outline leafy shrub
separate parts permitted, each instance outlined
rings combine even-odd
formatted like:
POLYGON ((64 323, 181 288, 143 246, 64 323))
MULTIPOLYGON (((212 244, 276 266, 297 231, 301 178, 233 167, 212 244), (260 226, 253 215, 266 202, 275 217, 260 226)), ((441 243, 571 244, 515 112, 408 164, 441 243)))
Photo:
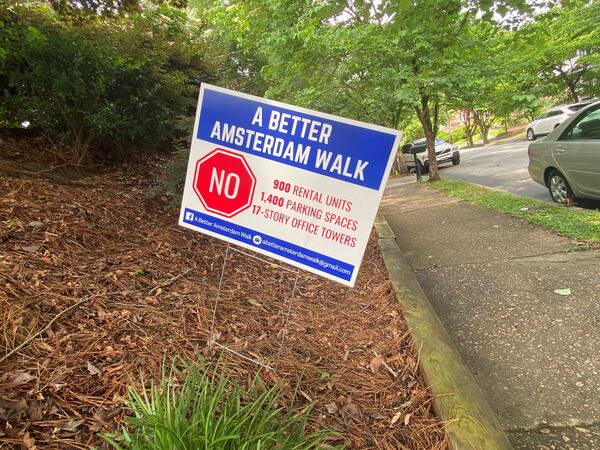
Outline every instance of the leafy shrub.
POLYGON ((164 176, 147 191, 147 196, 151 198, 157 196, 165 196, 172 207, 178 207, 180 204, 184 188, 190 150, 189 145, 185 146, 181 144, 176 144, 176 150, 165 163, 164 168, 164 176))
POLYGON ((128 403, 133 415, 128 418, 128 425, 117 434, 109 434, 101 436, 116 449, 191 450, 201 449, 214 450, 275 449, 280 450, 303 449, 307 450, 321 448, 330 433, 324 432, 309 433, 306 428, 311 408, 285 410, 278 406, 281 395, 279 387, 267 388, 257 373, 247 390, 218 369, 210 371, 203 366, 198 367, 187 361, 181 370, 173 366, 170 373, 164 375, 160 384, 152 384, 148 390, 131 388, 129 392, 128 403))
POLYGON ((102 157, 121 156, 141 146, 148 148, 162 148, 177 135, 176 122, 179 117, 192 114, 196 103, 196 92, 201 81, 215 82, 219 59, 204 37, 205 24, 164 3, 158 6, 148 5, 144 10, 131 16, 108 21, 92 20, 77 24, 62 22, 52 10, 40 5, 24 5, 14 4, 0 14, 0 74, 1 92, 0 121, 14 125, 26 120, 45 134, 63 159, 76 164, 84 163, 93 152, 102 157))
POLYGON ((171 206, 180 206, 180 203, 184 188, 193 131, 195 116, 182 116, 177 119, 175 127, 179 137, 173 140, 173 146, 174 150, 164 164, 164 176, 159 179, 147 192, 148 197, 163 195, 167 197, 171 206))
POLYGON ((465 128, 464 124, 452 129, 452 134, 450 137, 450 133, 445 130, 440 129, 438 132, 438 137, 439 137, 447 142, 455 142, 460 141, 466 139, 466 135, 465 128))
POLYGON ((410 142, 414 140, 419 139, 423 137, 423 129, 421 124, 418 120, 414 119, 402 126, 400 126, 404 136, 403 141, 405 143, 410 142))

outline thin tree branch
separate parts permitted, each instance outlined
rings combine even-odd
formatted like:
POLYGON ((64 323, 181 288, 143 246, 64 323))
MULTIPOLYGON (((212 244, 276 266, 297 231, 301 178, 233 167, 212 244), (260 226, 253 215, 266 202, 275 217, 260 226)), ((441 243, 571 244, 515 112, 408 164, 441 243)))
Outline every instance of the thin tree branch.
POLYGON ((1 364, 13 355, 18 352, 36 338, 41 335, 53 325, 57 320, 63 316, 68 312, 82 304, 92 299, 104 296, 115 295, 121 292, 113 292, 107 293, 95 294, 84 298, 78 301, 74 304, 65 309, 60 312, 45 326, 37 332, 28 338, 15 348, 3 356, 0 360, 0 364, 1 364))

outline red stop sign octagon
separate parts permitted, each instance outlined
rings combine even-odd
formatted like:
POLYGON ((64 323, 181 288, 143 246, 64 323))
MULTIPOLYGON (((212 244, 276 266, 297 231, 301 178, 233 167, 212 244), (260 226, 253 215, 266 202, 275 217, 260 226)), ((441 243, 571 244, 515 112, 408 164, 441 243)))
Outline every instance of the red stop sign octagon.
POLYGON ((206 210, 225 217, 230 218, 238 214, 251 206, 256 183, 256 179, 247 162, 242 155, 224 149, 218 148, 197 161, 194 175, 193 188, 206 210))

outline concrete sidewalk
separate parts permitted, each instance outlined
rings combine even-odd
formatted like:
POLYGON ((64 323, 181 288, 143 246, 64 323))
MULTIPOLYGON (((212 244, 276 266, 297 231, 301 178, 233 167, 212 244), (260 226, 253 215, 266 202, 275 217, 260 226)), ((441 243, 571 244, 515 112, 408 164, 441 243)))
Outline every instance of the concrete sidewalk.
POLYGON ((403 184, 391 180, 382 203, 382 211, 437 314, 455 342, 464 361, 476 378, 515 448, 600 449, 600 250, 570 251, 575 248, 571 239, 554 235, 538 227, 508 216, 449 197, 425 185, 414 183, 403 184), (570 296, 557 295, 553 290, 571 288, 570 296))

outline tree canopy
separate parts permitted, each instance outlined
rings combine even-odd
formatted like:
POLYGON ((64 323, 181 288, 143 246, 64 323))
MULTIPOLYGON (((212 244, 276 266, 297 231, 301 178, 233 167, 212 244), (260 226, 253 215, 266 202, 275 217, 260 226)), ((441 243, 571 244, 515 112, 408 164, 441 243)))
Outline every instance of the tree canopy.
POLYGON ((540 2, 529 0, 284 0, 191 0, 161 4, 138 0, 53 0, 50 8, 39 3, 13 4, 2 13, 0 35, 0 77, 3 99, 0 115, 5 123, 28 119, 60 141, 75 143, 83 120, 91 143, 109 140, 116 135, 119 143, 136 141, 139 136, 171 136, 163 126, 176 117, 191 115, 191 93, 203 79, 228 87, 395 128, 407 128, 407 137, 426 137, 432 180, 437 178, 434 139, 451 117, 459 117, 465 137, 471 144, 477 128, 485 141, 493 121, 535 116, 543 105, 564 101, 575 101, 599 96, 600 59, 600 2, 587 0, 540 2), (61 105, 69 105, 74 114, 66 119, 61 105), (43 98, 42 107, 29 107, 43 98), (80 114, 82 103, 90 110, 80 114), (90 93, 93 101, 81 102, 90 93), (141 132, 145 126, 156 134, 141 132))
POLYGON ((407 115, 416 115, 428 144, 431 178, 437 179, 434 142, 441 120, 441 109, 453 99, 474 111, 478 124, 485 129, 495 114, 489 106, 505 93, 509 78, 501 79, 495 74, 494 64, 481 46, 492 48, 498 45, 493 40, 501 26, 491 24, 495 13, 508 14, 532 10, 525 2, 469 2, 460 0, 394 1, 321 1, 301 0, 286 2, 270 0, 246 0, 227 4, 221 14, 239 26, 239 41, 243 47, 259 52, 267 63, 262 70, 268 85, 267 95, 304 105, 386 125, 397 128, 407 115))

